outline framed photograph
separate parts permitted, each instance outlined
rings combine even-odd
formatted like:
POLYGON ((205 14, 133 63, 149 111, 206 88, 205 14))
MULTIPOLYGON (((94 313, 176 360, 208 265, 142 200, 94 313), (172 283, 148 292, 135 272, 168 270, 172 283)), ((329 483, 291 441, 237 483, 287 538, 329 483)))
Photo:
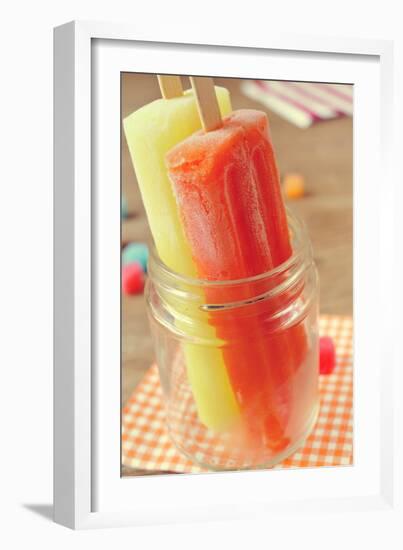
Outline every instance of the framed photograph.
POLYGON ((185 36, 147 36, 126 25, 73 22, 54 29, 55 176, 54 201, 55 260, 54 481, 55 521, 74 529, 242 518, 287 514, 351 511, 395 513, 393 367, 397 360, 389 343, 391 304, 387 289, 396 284, 392 269, 395 238, 389 220, 394 205, 390 155, 393 112, 393 44, 386 41, 272 35, 257 43, 240 39, 226 44, 206 35, 206 43, 195 44, 185 36))

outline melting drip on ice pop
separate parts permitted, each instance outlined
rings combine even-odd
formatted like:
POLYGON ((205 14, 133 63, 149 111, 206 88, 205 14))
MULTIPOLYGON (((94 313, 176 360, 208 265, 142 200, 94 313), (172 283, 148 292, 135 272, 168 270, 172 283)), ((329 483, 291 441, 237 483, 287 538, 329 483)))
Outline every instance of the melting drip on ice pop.
MULTIPOLYGON (((172 149, 166 157, 168 170, 175 192, 181 218, 199 276, 209 280, 238 280, 267 272, 287 260, 292 252, 286 214, 282 198, 274 154, 268 133, 268 122, 265 113, 252 110, 239 110, 224 118, 222 127, 211 132, 199 131, 172 149)), ((253 305, 253 316, 236 316, 230 310, 218 312, 211 320, 221 338, 229 344, 224 349, 224 357, 234 391, 240 405, 249 436, 255 444, 278 451, 288 446, 287 425, 292 404, 291 374, 299 367, 306 353, 306 336, 303 326, 295 326, 273 334, 266 334, 261 327, 266 306, 262 303, 253 305)), ((245 298, 248 290, 235 285, 229 290, 206 289, 206 296, 210 303, 235 301, 245 298)))

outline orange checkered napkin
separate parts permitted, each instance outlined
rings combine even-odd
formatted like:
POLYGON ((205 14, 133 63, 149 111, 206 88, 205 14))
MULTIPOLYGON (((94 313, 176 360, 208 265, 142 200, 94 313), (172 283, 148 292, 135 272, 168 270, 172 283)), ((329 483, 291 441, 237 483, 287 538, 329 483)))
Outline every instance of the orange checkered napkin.
MULTIPOLYGON (((303 447, 274 468, 283 468, 331 466, 352 464, 353 449, 352 402, 353 397, 352 380, 352 318, 325 315, 320 318, 320 334, 332 337, 336 347, 336 367, 334 373, 320 376, 320 410, 316 426, 303 447)), ((122 465, 130 468, 157 471, 166 471, 182 473, 198 473, 207 471, 180 454, 170 439, 165 424, 165 413, 162 401, 162 394, 157 367, 154 365, 149 369, 129 400, 122 413, 122 465)))

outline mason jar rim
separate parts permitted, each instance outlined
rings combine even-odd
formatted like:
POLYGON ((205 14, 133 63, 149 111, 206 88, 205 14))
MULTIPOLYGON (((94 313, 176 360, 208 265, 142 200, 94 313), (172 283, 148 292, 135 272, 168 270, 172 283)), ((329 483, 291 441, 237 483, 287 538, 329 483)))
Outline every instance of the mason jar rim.
POLYGON ((307 232, 304 222, 293 212, 286 207, 286 211, 289 227, 291 231, 292 249, 292 255, 284 262, 272 269, 252 276, 236 279, 214 280, 188 276, 178 273, 167 266, 161 259, 157 252, 155 245, 150 248, 150 254, 149 271, 153 272, 152 265, 155 264, 160 272, 174 281, 191 286, 208 288, 224 286, 231 286, 257 282, 277 275, 288 269, 306 257, 306 254, 310 247, 309 239, 305 237, 307 232))

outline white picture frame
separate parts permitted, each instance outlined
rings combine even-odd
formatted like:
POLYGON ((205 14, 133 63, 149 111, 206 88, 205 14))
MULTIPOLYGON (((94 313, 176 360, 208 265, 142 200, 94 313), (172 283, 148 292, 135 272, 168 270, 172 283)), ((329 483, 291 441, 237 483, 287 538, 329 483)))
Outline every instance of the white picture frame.
POLYGON ((393 396, 393 368, 397 366, 397 353, 389 344, 388 324, 393 308, 387 290, 395 285, 394 272, 384 266, 393 265, 395 241, 391 219, 394 193, 392 182, 393 44, 387 41, 332 38, 275 34, 251 42, 241 38, 226 42, 206 33, 201 43, 183 34, 150 36, 132 26, 106 23, 73 22, 54 29, 55 188, 54 193, 55 268, 54 467, 54 521, 75 529, 83 528, 258 517, 288 513, 291 519, 304 510, 314 515, 325 512, 351 511, 400 513, 395 504, 397 491, 394 440, 397 419, 393 396), (173 476, 120 477, 120 174, 120 77, 122 71, 148 72, 344 82, 354 84, 354 386, 354 465, 350 467, 173 476), (380 190, 381 178, 389 184, 380 190))

